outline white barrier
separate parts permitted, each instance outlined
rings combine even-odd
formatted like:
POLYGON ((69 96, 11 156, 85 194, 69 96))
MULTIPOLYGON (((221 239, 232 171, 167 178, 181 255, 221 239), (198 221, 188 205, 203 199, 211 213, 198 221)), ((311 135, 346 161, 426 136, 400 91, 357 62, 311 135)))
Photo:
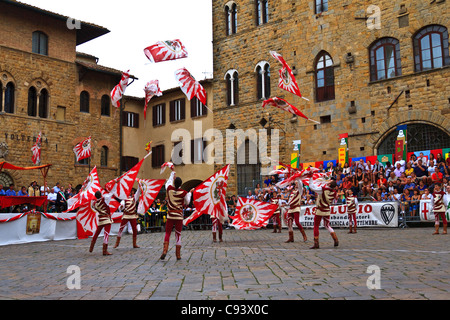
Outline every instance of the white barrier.
MULTIPOLYGON (((77 223, 75 219, 76 213, 52 213, 45 215, 41 215, 40 220, 40 225, 39 230, 34 233, 29 231, 28 219, 28 215, 24 215, 23 217, 17 218, 21 214, 0 214, 0 221, 7 221, 0 223, 0 246, 38 242, 53 241, 68 240, 77 239, 77 223)), ((113 223, 111 230, 111 235, 117 235, 121 223, 113 223)), ((116 214, 114 214, 112 218, 116 218, 116 214)), ((127 229, 127 225, 124 230, 126 233, 127 229)), ((102 230, 101 237, 103 234, 102 230)))

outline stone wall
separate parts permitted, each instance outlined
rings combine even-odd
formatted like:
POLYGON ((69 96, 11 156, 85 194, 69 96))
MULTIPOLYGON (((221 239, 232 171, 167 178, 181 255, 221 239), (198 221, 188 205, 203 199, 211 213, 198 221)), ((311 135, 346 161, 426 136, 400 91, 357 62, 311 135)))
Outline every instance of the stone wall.
MULTIPOLYGON (((259 122, 269 111, 281 131, 280 158, 289 163, 293 140, 302 139, 302 162, 308 162, 338 159, 338 134, 349 133, 350 157, 376 155, 378 145, 397 125, 418 122, 436 126, 450 134, 449 100, 450 94, 449 67, 423 72, 415 72, 412 39, 415 33, 427 25, 436 24, 449 28, 448 1, 378 1, 374 4, 380 9, 381 29, 371 29, 366 26, 367 21, 376 11, 369 11, 369 4, 346 0, 342 1, 329 1, 329 10, 320 14, 315 14, 313 1, 283 1, 269 2, 270 10, 268 23, 256 27, 255 1, 237 1, 237 34, 226 36, 225 1, 213 1, 214 99, 215 116, 214 127, 223 131, 232 124, 239 129, 260 128, 259 122), (370 82, 369 48, 374 41, 384 37, 393 37, 399 40, 402 70, 402 75, 392 79, 370 82), (322 116, 331 116, 331 122, 317 125, 300 117, 296 122, 291 122, 291 116, 274 108, 263 110, 256 96, 256 64, 261 61, 268 61, 271 67, 271 95, 286 99, 310 118, 319 121, 322 116), (335 99, 323 102, 315 102, 315 63, 317 55, 324 50, 333 58, 335 78, 335 99), (278 71, 282 66, 268 54, 272 50, 279 52, 295 72, 301 92, 309 101, 304 100, 278 88, 278 71), (224 80, 225 72, 235 68, 239 74, 239 105, 229 108, 226 103, 226 84, 224 80), (392 104, 402 91, 408 95, 402 94, 396 103, 392 104)), ((231 170, 230 193, 235 193, 237 179, 234 165, 231 170)))

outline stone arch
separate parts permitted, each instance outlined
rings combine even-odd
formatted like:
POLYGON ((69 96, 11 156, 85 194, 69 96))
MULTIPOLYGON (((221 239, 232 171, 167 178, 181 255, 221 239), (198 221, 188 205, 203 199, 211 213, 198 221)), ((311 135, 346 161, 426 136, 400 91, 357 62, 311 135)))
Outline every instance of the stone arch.
POLYGON ((413 110, 411 111, 406 111, 398 112, 393 116, 386 119, 379 125, 379 132, 371 136, 368 142, 369 146, 373 149, 375 155, 377 154, 377 150, 380 145, 387 136, 395 130, 397 126, 405 124, 413 124, 421 123, 430 125, 438 128, 450 135, 450 119, 445 117, 439 112, 428 111, 420 110, 413 110))

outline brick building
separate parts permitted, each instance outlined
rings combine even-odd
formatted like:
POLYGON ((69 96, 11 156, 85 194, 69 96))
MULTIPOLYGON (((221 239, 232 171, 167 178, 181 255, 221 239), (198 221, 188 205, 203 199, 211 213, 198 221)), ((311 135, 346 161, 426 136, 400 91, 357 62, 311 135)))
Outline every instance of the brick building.
MULTIPOLYGON (((98 65, 98 58, 76 51, 77 46, 108 33, 108 29, 81 21, 79 28, 70 27, 68 17, 15 1, 1 0, 0 5, 0 93, 0 141, 3 150, 8 152, 0 161, 7 161, 19 166, 28 167, 33 166, 30 151, 39 132, 43 133, 42 164, 52 164, 48 177, 49 187, 59 182, 63 185, 70 183, 75 186, 84 182, 90 168, 98 167, 100 180, 104 183, 116 177, 120 170, 120 117, 114 115, 109 96, 112 89, 121 79, 121 71, 98 65), (91 163, 76 163, 72 149, 78 143, 88 136, 92 136, 93 144, 91 163)), ((36 171, 16 172, 3 171, 0 177, 0 183, 7 184, 13 182, 18 189, 21 185, 28 186, 33 179, 42 184, 40 173, 36 171)))
POLYGON ((184 180, 182 188, 188 191, 214 174, 214 165, 213 160, 206 148, 211 142, 207 135, 208 130, 213 128, 213 114, 207 109, 212 107, 212 83, 210 79, 199 81, 205 89, 207 94, 208 107, 204 106, 196 97, 189 101, 179 87, 163 91, 162 97, 153 97, 148 104, 147 118, 144 119, 145 98, 125 96, 123 103, 124 109, 122 115, 123 132, 122 171, 128 171, 146 155, 145 147, 148 142, 152 141, 152 155, 143 163, 139 176, 151 179, 164 179, 169 177, 169 172, 161 173, 161 165, 166 162, 174 162, 177 175, 184 180))
MULTIPOLYGON (((214 127, 224 132, 228 129, 256 130, 271 127, 279 130, 280 159, 289 163, 294 140, 302 140, 301 158, 302 163, 338 159, 339 135, 347 132, 350 157, 372 156, 393 153, 397 125, 408 125, 408 151, 430 150, 450 147, 450 64, 448 31, 450 19, 448 1, 394 1, 380 0, 373 3, 343 0, 278 1, 257 0, 213 1, 214 108, 214 127), (303 95, 309 102, 278 88, 278 71, 282 67, 270 54, 271 49, 281 54, 292 68, 303 95), (261 109, 263 100, 275 96, 286 99, 310 118, 321 122, 316 124, 301 118, 296 118, 275 108, 261 109)), ((268 165, 255 157, 255 162, 232 166, 229 187, 230 193, 242 193, 256 181, 261 181, 261 167, 268 165)), ((236 141, 227 141, 225 147, 239 149, 236 141)), ((250 137, 247 144, 258 143, 250 137)), ((251 152, 247 151, 246 158, 251 158, 251 152)))

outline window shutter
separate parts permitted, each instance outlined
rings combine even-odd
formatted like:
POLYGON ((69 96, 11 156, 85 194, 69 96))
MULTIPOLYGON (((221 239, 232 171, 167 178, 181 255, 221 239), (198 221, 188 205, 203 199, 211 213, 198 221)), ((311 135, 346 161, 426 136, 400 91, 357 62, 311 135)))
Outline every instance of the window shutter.
POLYGON ((191 118, 197 117, 198 116, 197 113, 196 105, 197 103, 197 99, 195 96, 192 100, 191 98, 190 104, 191 114, 191 118))
POLYGON ((233 92, 234 98, 234 104, 237 105, 239 104, 239 77, 237 72, 235 72, 234 76, 234 80, 233 84, 234 88, 233 92))
POLYGON ((170 122, 174 122, 175 120, 175 101, 170 101, 170 122))
POLYGON ((139 128, 140 127, 139 118, 139 114, 135 113, 133 113, 134 121, 133 127, 135 128, 139 128))
POLYGON ((157 126, 158 123, 157 122, 158 118, 157 120, 157 110, 158 106, 153 106, 152 111, 153 125, 154 127, 157 126))
POLYGON ((163 126, 166 122, 166 105, 164 102, 162 105, 162 124, 163 126))
POLYGON ((185 99, 181 99, 180 102, 181 115, 180 120, 184 120, 186 117, 186 103, 185 99))

